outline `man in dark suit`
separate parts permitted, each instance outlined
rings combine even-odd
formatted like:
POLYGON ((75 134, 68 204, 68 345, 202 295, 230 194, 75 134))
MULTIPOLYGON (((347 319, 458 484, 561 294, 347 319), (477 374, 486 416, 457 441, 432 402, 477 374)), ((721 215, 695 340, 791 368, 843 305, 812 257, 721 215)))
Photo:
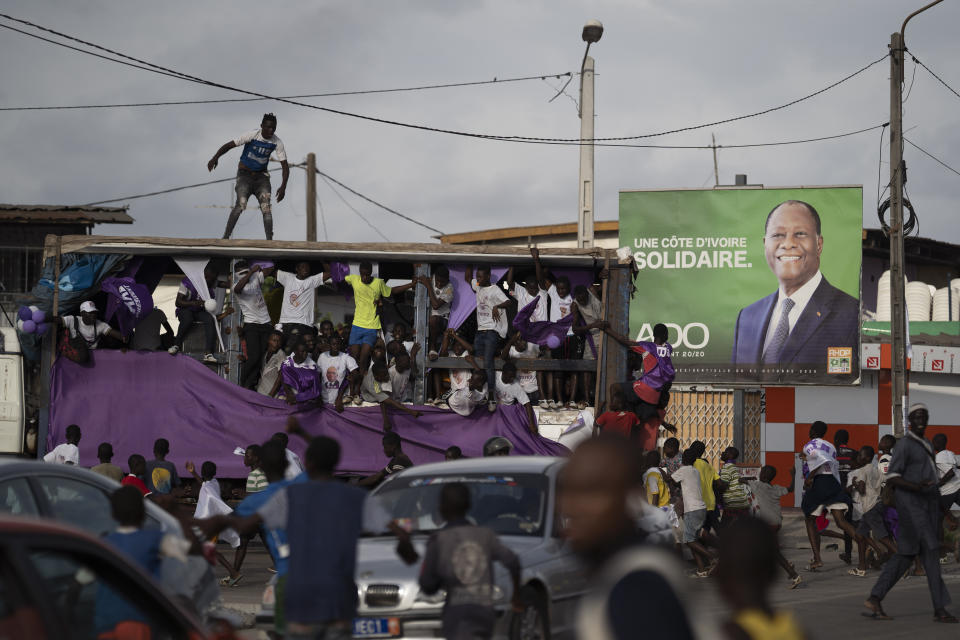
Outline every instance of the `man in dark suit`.
POLYGON ((741 310, 738 316, 732 358, 733 364, 774 367, 803 364, 826 372, 829 347, 852 347, 850 373, 858 374, 858 336, 860 313, 858 300, 829 284, 819 271, 823 242, 819 213, 809 204, 801 201, 789 200, 778 205, 769 213, 765 225, 764 246, 767 263, 779 281, 778 290, 741 310))

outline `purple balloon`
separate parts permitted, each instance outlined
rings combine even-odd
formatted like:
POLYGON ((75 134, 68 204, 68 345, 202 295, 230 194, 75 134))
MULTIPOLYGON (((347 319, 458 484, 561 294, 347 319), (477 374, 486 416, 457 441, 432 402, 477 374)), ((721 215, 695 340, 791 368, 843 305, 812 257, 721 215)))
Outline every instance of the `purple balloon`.
POLYGON ((23 320, 23 333, 27 334, 34 333, 36 327, 36 323, 31 319, 29 320, 23 320))
POLYGON ((38 335, 45 335, 49 329, 50 323, 43 322, 36 324, 35 333, 38 335))
POLYGON ((24 321, 32 319, 32 311, 26 306, 21 306, 18 311, 18 318, 24 321))
POLYGON ((45 322, 45 311, 38 309, 34 311, 33 310, 31 319, 38 324, 45 322))
POLYGON ((559 347, 561 342, 559 337, 554 334, 549 334, 546 340, 547 346, 551 349, 555 349, 559 347))

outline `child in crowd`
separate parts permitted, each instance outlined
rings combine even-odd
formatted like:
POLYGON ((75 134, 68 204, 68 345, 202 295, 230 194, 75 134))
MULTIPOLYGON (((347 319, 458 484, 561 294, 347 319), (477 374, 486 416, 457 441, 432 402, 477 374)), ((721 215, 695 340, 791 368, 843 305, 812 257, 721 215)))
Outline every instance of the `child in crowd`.
POLYGON ((246 482, 245 489, 247 494, 255 493, 264 490, 268 483, 265 472, 261 468, 261 446, 256 444, 250 444, 244 451, 244 465, 250 469, 246 482))
MULTIPOLYGON (((453 390, 447 400, 450 409, 462 416, 468 416, 482 403, 487 399, 488 395, 486 372, 480 369, 472 371, 466 387, 453 390)), ((451 376, 451 386, 453 386, 453 376, 451 376)))
MULTIPOLYGON (((213 314, 206 311, 205 301, 189 278, 185 277, 181 282, 175 301, 176 313, 179 323, 174 345, 167 350, 172 356, 183 350, 183 344, 194 323, 199 321, 203 327, 204 337, 204 351, 203 362, 208 363, 218 363, 214 353, 217 337, 216 320, 213 314)), ((215 291, 217 287, 217 272, 212 266, 208 266, 204 268, 205 283, 209 294, 215 298, 215 291)))
POLYGON ((412 371, 411 358, 405 351, 401 351, 394 359, 393 363, 389 366, 388 371, 391 388, 391 397, 398 402, 403 402, 412 397, 412 386, 410 383, 410 379, 412 371))
POLYGON ((938 472, 940 499, 940 516, 938 530, 942 535, 944 521, 953 504, 960 501, 960 461, 954 453, 947 448, 947 438, 945 434, 940 433, 933 436, 932 443, 935 454, 935 460, 938 472))
MULTIPOLYGON (((848 475, 855 466, 858 451, 848 446, 849 440, 849 432, 844 429, 838 429, 834 435, 834 444, 836 451, 840 483, 842 487, 848 487, 848 475)), ((839 557, 849 565, 851 561, 852 545, 853 539, 850 537, 844 534, 844 551, 839 557)))
POLYGON ((423 413, 410 408, 392 398, 389 392, 384 386, 390 382, 390 374, 388 368, 383 363, 374 363, 367 372, 363 379, 361 390, 362 399, 367 402, 376 403, 380 405, 384 431, 392 431, 393 427, 389 415, 388 409, 393 408, 418 419, 423 413))
POLYGON ((462 450, 457 446, 450 446, 445 450, 444 455, 445 461, 449 461, 461 459, 463 458, 462 450))
MULTIPOLYGON (((110 499, 112 517, 120 525, 103 540, 132 560, 155 579, 159 579, 162 559, 167 556, 185 563, 189 551, 200 552, 187 539, 152 528, 144 529, 145 509, 143 495, 134 487, 122 486, 111 494, 110 499)), ((150 637, 150 629, 147 622, 149 613, 132 604, 129 600, 102 583, 97 590, 95 604, 95 624, 99 637, 150 637)))
POLYGON ((721 470, 718 476, 723 483, 724 488, 722 496, 723 504, 723 516, 722 525, 727 526, 735 519, 749 515, 750 504, 747 486, 740 480, 740 472, 735 462, 739 457, 740 453, 736 447, 728 447, 721 455, 721 470))
POLYGON ((120 483, 124 477, 121 468, 111 463, 114 452, 111 444, 107 442, 103 442, 98 447, 98 458, 101 463, 91 468, 91 471, 112 479, 120 483))
POLYGON ((315 292, 331 275, 329 264, 323 264, 321 273, 311 275, 311 264, 305 261, 296 262, 294 273, 282 270, 276 271, 276 280, 283 288, 283 295, 279 323, 282 327, 285 347, 289 348, 295 339, 291 336, 298 333, 301 338, 306 334, 315 335, 314 319, 315 309, 315 292))
POLYGON ((352 289, 355 301, 355 311, 349 341, 349 348, 354 359, 358 361, 360 370, 366 372, 370 364, 371 355, 381 329, 381 323, 378 307, 379 300, 405 291, 415 286, 416 281, 395 287, 388 287, 382 279, 373 277, 373 265, 365 261, 359 264, 359 274, 349 274, 343 279, 352 289))
POLYGON ((664 510, 671 506, 671 494, 660 467, 661 461, 660 453, 654 450, 646 453, 644 461, 647 468, 643 475, 643 482, 646 489, 647 502, 653 506, 664 510))
POLYGON ((680 444, 678 439, 674 437, 670 437, 665 440, 663 446, 663 465, 669 476, 681 466, 680 444))
MULTIPOLYGON (((604 328, 607 324, 602 318, 602 305, 599 299, 599 293, 594 286, 589 289, 583 285, 578 285, 573 289, 574 304, 573 308, 575 317, 573 332, 583 341, 582 356, 584 360, 595 361, 599 358, 599 351, 604 328)), ((589 402, 594 390, 594 382, 595 372, 579 372, 577 376, 579 385, 582 389, 581 395, 582 401, 578 404, 578 408, 583 409, 589 402)), ((607 273, 603 270, 600 275, 601 279, 607 277, 607 273)))
MULTIPOLYGON (((785 486, 772 484, 777 472, 773 465, 765 465, 760 469, 759 480, 748 480, 747 484, 757 499, 758 510, 756 516, 759 520, 767 524, 776 535, 782 527, 782 510, 780 501, 782 497, 794 491, 794 483, 795 479, 791 476, 790 486, 785 486)), ((785 558, 777 544, 777 561, 786 572, 790 580, 789 588, 794 589, 801 583, 802 579, 796 570, 794 565, 785 558)))
POLYGON ((262 359, 262 366, 258 383, 256 389, 258 393, 272 397, 276 396, 281 384, 280 371, 286 355, 282 349, 282 334, 274 330, 267 339, 267 347, 262 359))
POLYGON ((165 459, 169 454, 170 448, 169 441, 164 438, 160 438, 155 441, 153 450, 155 459, 146 463, 145 480, 148 489, 154 493, 170 494, 175 488, 180 487, 180 480, 175 465, 165 459))
POLYGON ((491 271, 489 265, 479 265, 476 269, 476 281, 473 280, 473 268, 468 266, 465 271, 465 279, 476 292, 476 309, 477 329, 474 341, 474 353, 483 358, 488 386, 488 409, 492 414, 496 409, 495 386, 495 358, 502 340, 506 338, 508 326, 506 308, 511 303, 497 283, 491 281, 491 271))
POLYGON ((431 310, 428 328, 428 354, 435 357, 438 355, 442 340, 448 324, 454 293, 454 289, 449 277, 449 269, 443 265, 437 265, 433 270, 433 276, 420 276, 419 281, 426 289, 430 300, 431 310))
POLYGON ((740 518, 725 530, 720 540, 720 552, 718 570, 718 586, 723 597, 731 606, 733 616, 722 625, 724 637, 730 640, 767 640, 775 638, 785 640, 803 640, 806 636, 793 615, 786 611, 775 611, 769 602, 768 591, 774 580, 775 567, 779 553, 776 535, 767 524, 753 518, 740 518))
POLYGON ((869 446, 864 446, 858 452, 848 476, 847 490, 853 497, 853 515, 856 528, 859 557, 858 567, 848 570, 849 574, 861 577, 866 576, 867 562, 866 546, 870 546, 880 559, 891 549, 895 549, 884 524, 882 511, 875 508, 878 504, 882 505, 879 500, 882 483, 882 476, 878 468, 873 464, 874 450, 869 446))
POLYGON ((610 397, 609 410, 599 415, 596 419, 594 425, 594 437, 602 433, 606 434, 614 434, 628 438, 632 436, 634 428, 640 424, 636 414, 624 410, 622 393, 617 392, 610 397))
POLYGON ((698 458, 698 452, 694 448, 689 448, 682 453, 682 467, 671 476, 674 481, 680 484, 683 497, 684 509, 684 529, 682 541, 690 550, 697 565, 697 577, 705 578, 709 575, 708 564, 712 562, 712 557, 705 547, 699 542, 700 533, 706 521, 707 509, 701 489, 701 478, 700 474, 694 465, 698 458))
MULTIPOLYGON (((537 344, 525 341, 520 333, 516 331, 510 339, 502 352, 501 357, 504 361, 512 359, 536 359, 540 357, 540 348, 537 344)), ((533 404, 539 404, 543 408, 547 408, 546 400, 541 398, 540 390, 541 380, 541 372, 525 369, 518 363, 517 380, 533 404)))
POLYGON ((70 424, 65 431, 66 442, 58 445, 44 456, 44 462, 58 464, 79 465, 79 453, 78 444, 81 438, 81 431, 79 426, 75 424, 70 424))
POLYGON ((263 293, 264 278, 273 274, 275 268, 271 266, 264 268, 260 263, 249 267, 246 261, 242 260, 236 263, 233 293, 242 314, 243 334, 246 346, 246 359, 243 363, 241 375, 241 385, 247 388, 255 388, 263 363, 263 356, 267 349, 267 341, 274 329, 263 293))
POLYGON ((284 399, 290 406, 301 402, 316 401, 322 402, 320 377, 318 373, 316 363, 309 355, 306 342, 301 339, 293 346, 293 351, 284 361, 281 367, 280 376, 284 399))
POLYGON ((146 462, 144 457, 139 454, 132 454, 128 459, 128 467, 129 473, 121 480, 121 484, 125 486, 132 486, 141 492, 141 495, 148 495, 150 492, 142 478, 145 474, 146 470, 146 462))
POLYGON ((701 484, 701 495, 706 511, 704 529, 717 531, 719 523, 719 516, 717 506, 716 491, 723 491, 722 482, 717 472, 709 461, 704 458, 706 447, 704 442, 698 440, 691 443, 690 449, 694 451, 696 458, 694 466, 700 476, 701 484))
POLYGON ((322 397, 324 403, 334 405, 337 412, 343 412, 343 404, 352 402, 353 396, 347 393, 352 383, 355 391, 359 392, 360 377, 357 362, 353 357, 342 351, 343 341, 339 335, 335 334, 329 338, 329 349, 325 352, 320 354, 317 360, 317 365, 322 385, 322 397))
POLYGON ((547 292, 541 288, 538 278, 532 273, 528 274, 521 284, 515 282, 515 271, 512 266, 508 271, 506 278, 508 292, 517 302, 518 309, 523 309, 535 299, 537 299, 537 305, 529 318, 531 322, 548 321, 548 313, 547 292))
MULTIPOLYGON (((219 483, 216 479, 217 466, 211 461, 205 461, 201 466, 201 471, 198 476, 193 462, 186 461, 186 469, 200 485, 194 516, 195 519, 202 519, 220 515, 228 515, 234 512, 222 499, 219 483)), ((217 561, 229 572, 229 577, 221 580, 221 584, 233 587, 237 586, 243 577, 221 553, 217 550, 216 555, 217 561)), ((236 550, 240 545, 240 538, 236 531, 228 529, 221 532, 220 537, 236 550)))
POLYGON ((282 445, 287 462, 284 473, 284 479, 289 480, 297 479, 305 470, 300 456, 289 448, 289 438, 286 432, 281 431, 274 434, 271 439, 277 441, 282 445))
POLYGON ((528 428, 533 435, 538 433, 536 418, 533 408, 533 404, 519 383, 517 369, 515 363, 508 361, 503 364, 501 371, 497 373, 496 386, 496 396, 499 403, 504 405, 519 404, 523 406, 527 417, 528 428))
MULTIPOLYGON (((549 322, 556 322, 573 313, 574 298, 571 294, 569 279, 564 275, 551 279, 541 265, 538 249, 531 247, 530 251, 533 258, 539 287, 546 292, 550 304, 549 313, 549 322)), ((577 407, 573 400, 574 391, 567 388, 567 374, 560 372, 547 372, 545 376, 545 396, 548 401, 548 407, 553 409, 566 407, 572 409, 577 407)), ((558 348, 551 350, 551 356, 555 359, 577 359, 581 356, 579 342, 571 327, 565 339, 558 348)))
MULTIPOLYGON (((455 330, 448 328, 444 335, 438 356, 462 358, 465 363, 469 364, 471 368, 453 369, 448 369, 449 383, 449 389, 445 394, 441 394, 441 374, 437 371, 432 372, 434 391, 434 405, 443 408, 445 402, 455 391, 468 388, 473 369, 479 368, 472 354, 472 346, 459 336, 455 330), (448 354, 451 349, 452 355, 448 354)), ((429 359, 436 359, 431 355, 429 359)))

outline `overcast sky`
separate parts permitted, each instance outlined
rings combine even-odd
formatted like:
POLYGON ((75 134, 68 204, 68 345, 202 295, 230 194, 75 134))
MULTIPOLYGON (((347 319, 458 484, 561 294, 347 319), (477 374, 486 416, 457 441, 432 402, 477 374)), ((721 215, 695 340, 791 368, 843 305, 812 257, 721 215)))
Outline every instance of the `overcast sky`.
MULTIPOLYGON (((804 2, 711 0, 499 1, 482 0, 253 2, 45 2, 8 0, 3 11, 158 64, 224 84, 274 95, 387 88, 578 71, 583 51, 580 31, 587 18, 602 20, 606 33, 591 50, 597 62, 597 137, 644 134, 708 122, 776 106, 826 86, 885 54, 891 33, 924 1, 830 0, 804 2)), ((2 202, 32 204, 79 204, 233 176, 239 153, 234 149, 211 175, 204 165, 220 144, 258 126, 263 111, 275 111, 290 162, 301 162, 312 150, 320 169, 374 199, 448 233, 509 226, 571 222, 576 220, 578 148, 477 140, 376 124, 281 103, 252 103, 0 113, 2 202)), ((315 104, 388 119, 480 133, 568 138, 580 136, 576 107, 567 95, 548 102, 561 82, 553 79, 485 86, 310 100, 315 104)), ((0 29, 0 107, 237 97, 230 93, 100 60, 0 29)), ((834 135, 886 122, 889 116, 888 62, 883 62, 828 93, 776 113, 699 131, 655 138, 659 144, 708 145, 712 131, 720 144, 757 143, 834 135)), ((874 131, 839 140, 792 146, 719 151, 720 182, 730 185, 736 172, 765 185, 863 184, 865 226, 874 228, 880 134, 874 131)), ((618 190, 710 186, 714 179, 710 150, 596 149, 596 216, 616 219, 618 190)), ((99 233, 219 238, 231 204, 232 184, 224 183, 130 202, 134 226, 99 226, 99 233)), ((920 67, 904 109, 907 137, 960 170, 960 101, 920 67)), ((960 243, 956 204, 960 178, 907 145, 908 191, 920 217, 922 236, 960 243)), ((912 20, 905 37, 910 51, 960 91, 960 2, 947 2, 912 20)), ((377 241, 381 239, 320 180, 317 185, 330 241, 377 241)), ((285 201, 273 206, 277 239, 305 238, 305 182, 302 170, 293 169, 285 201)), ((391 241, 430 241, 431 233, 344 193, 344 197, 391 241)), ((235 237, 262 238, 261 215, 251 206, 241 219, 235 237)), ((915 63, 907 62, 908 87, 915 63)), ((566 90, 575 99, 577 79, 566 90)))

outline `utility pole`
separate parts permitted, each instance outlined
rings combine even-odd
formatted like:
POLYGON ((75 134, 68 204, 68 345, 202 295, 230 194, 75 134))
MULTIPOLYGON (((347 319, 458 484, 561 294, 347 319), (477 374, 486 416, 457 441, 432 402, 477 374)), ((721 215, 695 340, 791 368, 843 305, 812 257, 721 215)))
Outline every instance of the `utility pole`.
POLYGON ((316 242, 317 238, 317 215, 316 174, 316 158, 314 153, 308 153, 306 161, 306 240, 309 242, 316 242))
POLYGON ((582 32, 582 39, 587 45, 581 67, 580 88, 580 117, 581 121, 580 134, 580 150, 577 248, 592 248, 594 244, 594 149, 594 80, 595 60, 589 56, 589 46, 599 41, 603 33, 603 26, 598 20, 589 20, 585 25, 582 32))
MULTIPOLYGON (((586 143, 582 142, 580 146, 578 240, 577 248, 590 248, 594 246, 594 146, 592 142, 586 143)), ((592 140, 594 136, 594 77, 595 61, 591 56, 585 56, 581 78, 581 118, 580 136, 581 140, 592 140)))
POLYGON ((712 144, 713 158, 715 181, 715 186, 719 186, 718 164, 717 155, 717 149, 715 137, 715 134, 711 133, 712 144))
POLYGON ((908 392, 907 384, 906 321, 903 252, 903 222, 902 191, 903 187, 902 124, 903 41, 901 33, 892 33, 890 44, 890 220, 889 226, 890 256, 891 338, 892 421, 893 433, 898 437, 904 435, 905 414, 908 392))

